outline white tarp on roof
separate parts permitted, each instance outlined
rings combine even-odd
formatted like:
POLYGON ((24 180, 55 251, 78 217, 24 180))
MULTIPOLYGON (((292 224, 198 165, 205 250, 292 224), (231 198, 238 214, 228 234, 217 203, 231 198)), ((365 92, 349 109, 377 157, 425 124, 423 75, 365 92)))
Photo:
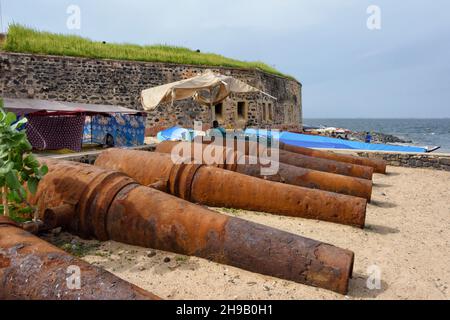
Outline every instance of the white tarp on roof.
POLYGON ((192 97, 199 103, 203 105, 214 105, 221 102, 232 93, 237 93, 260 92, 274 99, 275 98, 233 77, 216 74, 209 70, 203 74, 192 78, 179 81, 148 89, 142 91, 141 96, 141 102, 144 110, 152 110, 162 103, 167 103, 179 100, 187 99, 192 97))
POLYGON ((28 114, 41 111, 56 112, 99 113, 120 113, 133 114, 141 112, 139 111, 119 106, 109 105, 101 105, 69 102, 51 101, 44 100, 24 99, 14 99, 4 98, 4 108, 9 111, 22 114, 28 114))

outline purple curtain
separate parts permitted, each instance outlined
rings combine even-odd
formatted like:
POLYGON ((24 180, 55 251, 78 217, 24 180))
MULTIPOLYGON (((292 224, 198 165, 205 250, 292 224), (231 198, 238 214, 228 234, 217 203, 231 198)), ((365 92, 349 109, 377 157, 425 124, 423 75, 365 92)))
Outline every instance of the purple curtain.
POLYGON ((82 145, 83 129, 85 121, 85 115, 39 116, 28 115, 28 117, 27 131, 27 135, 30 142, 34 149, 41 150, 50 150, 69 149, 75 151, 81 151, 82 145))

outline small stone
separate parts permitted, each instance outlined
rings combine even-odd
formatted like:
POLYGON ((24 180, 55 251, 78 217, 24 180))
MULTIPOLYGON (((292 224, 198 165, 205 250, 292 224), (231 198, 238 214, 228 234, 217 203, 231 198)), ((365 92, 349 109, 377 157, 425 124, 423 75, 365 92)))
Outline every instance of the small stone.
POLYGON ((63 228, 59 227, 54 229, 50 232, 54 235, 59 235, 61 233, 62 229, 63 228))
POLYGON ((138 268, 139 272, 140 270, 141 272, 146 270, 146 268, 142 266, 138 268))
POLYGON ((16 250, 19 250, 25 248, 25 244, 21 243, 14 246, 15 251, 16 250))
POLYGON ((264 290, 266 291, 270 291, 271 289, 271 288, 265 285, 264 286, 264 290))
POLYGON ((254 282, 247 282, 247 285, 252 286, 256 285, 258 283, 254 282))
POLYGON ((383 192, 380 194, 383 196, 387 196, 387 194, 383 192))
POLYGON ((148 251, 146 255, 147 255, 147 257, 151 258, 155 256, 156 256, 157 252, 156 254, 156 251, 152 250, 150 251, 148 251))
POLYGON ((165 257, 163 261, 165 262, 163 263, 168 263, 172 260, 168 257, 165 257))

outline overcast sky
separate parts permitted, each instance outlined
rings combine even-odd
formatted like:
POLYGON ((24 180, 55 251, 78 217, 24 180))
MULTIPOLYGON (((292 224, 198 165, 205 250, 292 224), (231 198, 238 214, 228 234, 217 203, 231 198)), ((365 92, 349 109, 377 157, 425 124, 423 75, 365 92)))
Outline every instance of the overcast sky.
POLYGON ((212 52, 243 60, 260 60, 296 77, 303 85, 304 117, 337 118, 433 118, 450 117, 450 1, 446 0, 264 0, 160 0, 1 0, 3 12, 3 29, 12 21, 40 29, 60 33, 74 33, 96 40, 145 44, 155 44, 160 43, 184 46, 204 52, 212 52), (81 7, 81 29, 69 30, 66 25, 68 15, 65 10, 72 4, 81 7), (381 10, 381 30, 369 30, 367 26, 367 8, 371 5, 377 5, 381 10))

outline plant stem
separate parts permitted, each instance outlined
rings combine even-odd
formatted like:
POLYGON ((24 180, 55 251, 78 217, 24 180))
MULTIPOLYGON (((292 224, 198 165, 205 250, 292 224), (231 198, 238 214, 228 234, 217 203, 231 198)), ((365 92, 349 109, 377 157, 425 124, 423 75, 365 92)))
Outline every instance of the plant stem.
POLYGON ((4 210, 3 211, 4 216, 10 217, 8 204, 7 197, 7 188, 5 185, 2 190, 2 201, 4 210))
POLYGON ((38 211, 35 207, 33 211, 33 221, 36 222, 39 220, 38 211))

